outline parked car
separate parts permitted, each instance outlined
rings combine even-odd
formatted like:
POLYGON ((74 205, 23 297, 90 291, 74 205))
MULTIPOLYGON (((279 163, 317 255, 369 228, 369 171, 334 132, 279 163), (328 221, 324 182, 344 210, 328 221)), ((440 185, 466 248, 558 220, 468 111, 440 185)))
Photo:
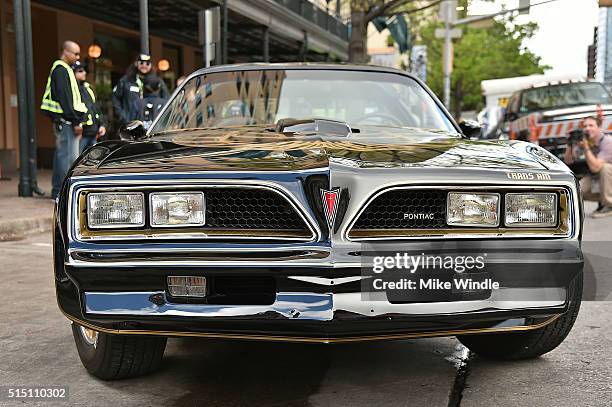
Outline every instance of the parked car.
POLYGON ((59 308, 70 321, 78 353, 86 369, 101 379, 118 379, 150 372, 159 367, 168 336, 323 343, 338 343, 452 335, 483 357, 517 359, 536 357, 557 347, 571 330, 581 304, 583 259, 580 248, 582 213, 576 180, 567 167, 545 150, 526 142, 470 140, 481 131, 469 123, 457 124, 430 90, 415 77, 394 69, 369 66, 301 64, 220 65, 195 72, 183 82, 147 132, 138 121, 121 129, 122 140, 101 142, 81 155, 67 176, 55 207, 54 246, 55 281, 59 308), (381 274, 377 267, 410 258, 408 277, 392 266, 381 274), (399 287, 416 279, 426 285, 415 289, 399 287), (456 281, 479 283, 457 288, 456 281))

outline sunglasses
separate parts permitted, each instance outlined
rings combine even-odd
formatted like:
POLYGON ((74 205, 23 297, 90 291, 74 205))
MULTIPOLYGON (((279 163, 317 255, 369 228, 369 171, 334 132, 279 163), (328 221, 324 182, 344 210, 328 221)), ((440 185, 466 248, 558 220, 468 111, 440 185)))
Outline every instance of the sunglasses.
POLYGON ((82 73, 86 71, 83 69, 78 69, 74 71, 76 72, 74 73, 82 73))
POLYGON ((150 61, 138 61, 138 64, 140 65, 144 65, 148 66, 152 64, 151 63, 150 61))

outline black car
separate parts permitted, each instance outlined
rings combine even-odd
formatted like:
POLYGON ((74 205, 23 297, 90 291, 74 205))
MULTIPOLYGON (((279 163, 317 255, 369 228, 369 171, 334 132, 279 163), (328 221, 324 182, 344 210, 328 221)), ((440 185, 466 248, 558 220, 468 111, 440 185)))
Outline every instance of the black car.
POLYGON ((67 176, 56 205, 54 249, 55 280, 59 307, 71 323, 81 361, 92 374, 103 379, 125 378, 155 370, 161 361, 167 336, 328 343, 456 335, 465 346, 486 357, 512 359, 536 357, 557 347, 568 334, 577 315, 582 295, 581 204, 577 181, 565 165, 542 148, 520 141, 475 141, 468 138, 479 130, 466 123, 458 126, 430 90, 416 78, 401 71, 369 66, 293 64, 256 64, 213 67, 195 72, 179 87, 147 133, 137 121, 121 131, 122 140, 101 142, 83 153, 67 176))

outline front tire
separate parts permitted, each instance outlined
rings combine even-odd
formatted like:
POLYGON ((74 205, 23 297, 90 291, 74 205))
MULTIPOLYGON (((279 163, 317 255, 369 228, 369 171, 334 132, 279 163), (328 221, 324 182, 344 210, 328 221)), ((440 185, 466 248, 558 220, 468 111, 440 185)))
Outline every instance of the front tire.
POLYGON ((535 358, 553 350, 562 343, 572 329, 580 308, 583 284, 583 276, 581 272, 570 285, 568 292, 570 302, 567 312, 551 323, 541 328, 525 332, 458 336, 457 339, 466 347, 480 356, 488 359, 509 360, 515 360, 535 358))
POLYGON ((104 380, 122 379, 146 374, 157 369, 160 364, 166 345, 166 338, 162 337, 133 335, 114 335, 95 331, 74 323, 72 327, 73 335, 79 356, 85 368, 93 375, 104 380))

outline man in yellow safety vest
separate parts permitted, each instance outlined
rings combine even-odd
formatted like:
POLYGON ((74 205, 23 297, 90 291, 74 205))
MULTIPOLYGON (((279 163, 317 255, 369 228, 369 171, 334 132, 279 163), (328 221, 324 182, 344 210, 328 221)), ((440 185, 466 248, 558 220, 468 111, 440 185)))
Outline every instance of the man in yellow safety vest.
POLYGON ((42 100, 41 110, 52 119, 56 142, 56 146, 53 164, 52 189, 51 198, 56 199, 65 176, 73 162, 79 156, 79 139, 82 133, 81 123, 85 117, 87 109, 81 98, 78 84, 71 65, 80 59, 80 48, 78 44, 72 41, 65 41, 62 46, 60 58, 54 62, 51 68, 42 100))

